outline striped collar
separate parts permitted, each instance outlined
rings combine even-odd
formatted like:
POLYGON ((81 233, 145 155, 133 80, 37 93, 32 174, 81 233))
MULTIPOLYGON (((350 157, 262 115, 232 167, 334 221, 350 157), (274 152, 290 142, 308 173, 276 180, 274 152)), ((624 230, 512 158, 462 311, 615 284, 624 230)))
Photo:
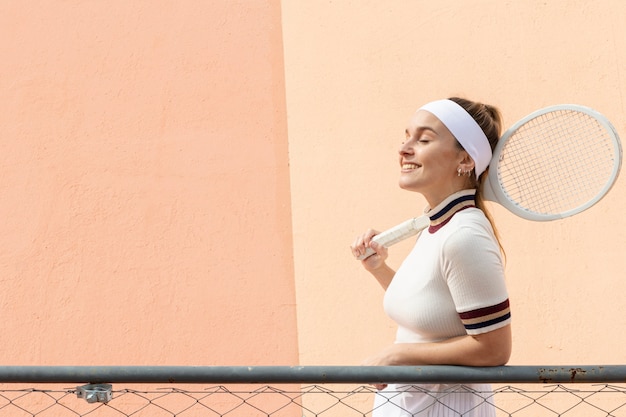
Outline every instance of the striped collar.
POLYGON ((434 233, 448 223, 453 216, 458 212, 467 208, 475 207, 475 189, 467 189, 455 193, 443 200, 440 204, 433 208, 428 207, 424 210, 424 214, 430 218, 430 225, 428 230, 430 233, 434 233))

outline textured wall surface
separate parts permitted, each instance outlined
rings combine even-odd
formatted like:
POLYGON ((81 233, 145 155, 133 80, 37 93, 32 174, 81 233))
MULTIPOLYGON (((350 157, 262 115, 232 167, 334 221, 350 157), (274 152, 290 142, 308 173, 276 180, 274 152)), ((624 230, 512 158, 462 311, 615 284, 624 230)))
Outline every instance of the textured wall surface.
MULTIPOLYGON (((424 200, 397 188, 397 152, 407 120, 419 105, 431 100, 457 94, 500 106, 507 126, 538 107, 565 102, 588 105, 607 115, 622 136, 626 135, 626 9, 619 0, 587 1, 300 1, 43 1, 0 1, 0 226, 1 334, 0 354, 5 365, 144 365, 357 364, 393 339, 395 327, 383 314, 381 289, 350 255, 348 247, 355 235, 370 227, 384 229, 423 211, 424 200)), ((592 210, 562 221, 538 224, 520 220, 495 204, 492 208, 508 255, 507 274, 514 319, 514 351, 511 364, 623 363, 625 317, 626 219, 622 215, 626 183, 623 175, 609 195, 592 210)), ((394 246, 389 262, 397 266, 409 249, 410 241, 394 246)), ((586 168, 571 154, 572 171, 586 168)))
MULTIPOLYGON (((398 189, 397 151, 410 115, 426 101, 457 95, 497 105, 502 111, 507 126, 539 107, 562 103, 578 103, 594 108, 608 116, 622 136, 626 134, 626 9, 621 1, 413 1, 341 1, 283 2, 283 25, 290 146, 294 244, 301 364, 330 363, 357 364, 393 340, 395 327, 382 312, 382 289, 351 257, 348 248, 354 237, 370 227, 381 230, 422 212, 425 204, 420 197, 398 189)), ((539 224, 519 219, 498 206, 492 208, 508 256, 507 277, 513 312, 514 349, 511 364, 623 363, 624 328, 626 324, 625 283, 622 272, 626 269, 626 221, 621 213, 626 201, 626 175, 622 175, 609 195, 593 209, 567 220, 539 224)), ((389 262, 396 267, 409 250, 409 242, 393 247, 389 262)), ((585 170, 584 164, 571 154, 571 170, 585 170)))
POLYGON ((2 282, 0 333, 5 334, 0 352, 4 364, 107 364, 158 365, 294 364, 298 362, 295 314, 280 3, 268 1, 241 2, 167 1, 64 1, 4 2, 0 2, 0 48, 3 58, 0 74, 0 271, 2 282))

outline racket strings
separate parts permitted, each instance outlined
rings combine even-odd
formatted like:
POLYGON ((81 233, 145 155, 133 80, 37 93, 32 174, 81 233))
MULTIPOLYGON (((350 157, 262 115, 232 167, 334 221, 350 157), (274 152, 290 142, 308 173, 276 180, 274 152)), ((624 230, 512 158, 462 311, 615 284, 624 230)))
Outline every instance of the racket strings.
POLYGON ((558 110, 543 114, 526 123, 510 136, 501 153, 498 165, 498 177, 504 192, 510 200, 525 210, 541 214, 553 214, 566 212, 582 205, 594 198, 610 179, 615 162, 615 153, 612 136, 596 119, 584 113, 572 110, 558 110))

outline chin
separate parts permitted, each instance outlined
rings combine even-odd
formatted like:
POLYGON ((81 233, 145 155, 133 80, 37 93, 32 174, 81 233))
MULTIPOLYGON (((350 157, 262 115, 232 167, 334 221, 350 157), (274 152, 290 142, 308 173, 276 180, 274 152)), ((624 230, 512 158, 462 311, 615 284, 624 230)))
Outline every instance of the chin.
POLYGON ((401 179, 398 183, 399 187, 404 190, 416 192, 419 192, 419 187, 414 184, 406 182, 401 179))

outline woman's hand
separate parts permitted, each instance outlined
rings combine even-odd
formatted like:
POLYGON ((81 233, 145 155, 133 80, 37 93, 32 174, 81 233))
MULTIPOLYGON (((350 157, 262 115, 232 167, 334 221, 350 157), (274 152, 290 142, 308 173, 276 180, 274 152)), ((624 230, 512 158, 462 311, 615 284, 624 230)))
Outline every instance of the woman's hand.
MULTIPOLYGON (((386 348, 377 354, 365 360, 362 364, 362 366, 389 366, 393 365, 391 357, 394 347, 393 345, 387 348, 386 348)), ((378 390, 382 390, 386 388, 389 384, 381 383, 373 383, 369 385, 374 386, 378 390)))
POLYGON ((354 257, 357 258, 365 253, 367 248, 373 249, 375 253, 361 261, 364 268, 373 275, 385 291, 396 273, 385 263, 388 256, 387 248, 373 241, 372 238, 380 232, 371 229, 361 235, 356 237, 351 247, 351 251, 354 257))
POLYGON ((366 252, 367 248, 371 248, 375 253, 366 258, 361 261, 365 269, 370 272, 373 272, 383 267, 388 256, 388 250, 383 246, 373 241, 372 238, 380 232, 372 229, 368 229, 364 234, 357 236, 351 246, 351 250, 354 257, 357 258, 366 252))
POLYGON ((393 363, 393 352, 395 345, 392 345, 379 352, 375 355, 368 358, 362 363, 362 366, 393 366, 398 364, 393 363))

